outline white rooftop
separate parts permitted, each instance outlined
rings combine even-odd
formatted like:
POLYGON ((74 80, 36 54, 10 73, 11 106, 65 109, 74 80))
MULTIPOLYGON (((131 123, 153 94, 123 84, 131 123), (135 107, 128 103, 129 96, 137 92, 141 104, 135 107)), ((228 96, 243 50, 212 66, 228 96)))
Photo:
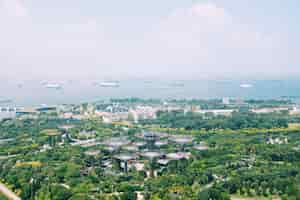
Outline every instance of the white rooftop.
POLYGON ((133 145, 128 146, 130 145, 126 146, 123 146, 122 149, 129 151, 135 152, 138 151, 138 147, 133 145))
POLYGON ((192 143, 194 139, 194 137, 187 135, 175 135, 171 137, 170 136, 170 140, 179 144, 183 144, 181 145, 185 144, 192 143))
POLYGON ((75 127, 74 125, 61 125, 63 126, 59 126, 59 129, 67 130, 71 129, 75 127))
POLYGON ((156 152, 152 152, 148 151, 150 152, 145 152, 141 153, 142 156, 152 159, 162 156, 162 153, 156 152))
POLYGON ((132 145, 139 147, 145 146, 147 144, 144 142, 134 142, 136 143, 132 143, 132 145))
POLYGON ((130 142, 131 141, 127 140, 127 138, 119 137, 121 138, 111 138, 105 141, 104 142, 105 145, 113 147, 118 147, 118 148, 122 146, 128 145, 130 142))
POLYGON ((146 140, 156 138, 161 138, 168 137, 168 134, 167 133, 155 132, 147 132, 149 131, 145 132, 147 131, 140 133, 136 134, 136 137, 141 138, 146 140))
POLYGON ((102 152, 99 150, 89 150, 91 151, 87 151, 86 150, 85 155, 92 156, 96 156, 100 154, 102 152))
POLYGON ((161 146, 169 144, 168 143, 168 141, 166 140, 164 141, 157 141, 155 142, 155 146, 161 147, 159 146, 161 146))
POLYGON ((133 164, 137 171, 143 171, 145 167, 145 164, 143 163, 137 162, 133 164))
POLYGON ((136 159, 136 156, 128 154, 121 154, 114 157, 116 158, 123 161, 127 161, 136 159))
POLYGON ((167 159, 161 159, 157 160, 157 163, 163 165, 167 165, 169 162, 169 160, 167 159))
POLYGON ((171 160, 178 160, 185 159, 189 159, 191 155, 191 153, 187 152, 178 152, 176 153, 170 153, 166 155, 167 158, 171 160))
POLYGON ((201 151, 208 150, 209 149, 208 145, 204 142, 200 142, 200 143, 194 146, 195 149, 201 151))

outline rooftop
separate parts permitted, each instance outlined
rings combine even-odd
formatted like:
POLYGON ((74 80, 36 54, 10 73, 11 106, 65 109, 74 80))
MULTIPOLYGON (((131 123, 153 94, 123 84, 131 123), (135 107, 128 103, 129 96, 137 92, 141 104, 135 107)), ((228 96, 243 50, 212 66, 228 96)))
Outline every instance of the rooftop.
POLYGON ((92 156, 96 156, 100 154, 102 152, 99 150, 89 150, 91 151, 87 151, 86 150, 85 155, 92 156))
POLYGON ((179 144, 185 144, 192 143, 194 139, 194 137, 186 135, 173 135, 175 136, 171 136, 170 139, 172 141, 179 144))
POLYGON ((129 145, 127 146, 123 146, 122 149, 129 151, 135 152, 138 151, 138 147, 133 145, 129 145))
POLYGON ((163 146, 168 144, 168 141, 166 140, 162 141, 157 141, 155 142, 155 146, 159 146, 157 147, 163 146))
POLYGON ((161 159, 157 160, 157 163, 163 165, 167 165, 168 164, 170 160, 166 159, 161 159))
POLYGON ((208 145, 204 142, 200 142, 200 143, 194 146, 195 149, 201 151, 208 150, 209 149, 208 145))
POLYGON ((71 129, 75 127, 74 125, 64 125, 57 127, 60 129, 67 130, 71 129))
POLYGON ((123 146, 127 145, 131 142, 126 138, 122 137, 119 137, 115 138, 111 138, 103 142, 103 144, 111 147, 115 147, 119 148, 123 146))
POLYGON ((166 155, 167 158, 171 160, 178 160, 185 159, 189 159, 191 155, 191 153, 187 152, 178 152, 176 153, 170 153, 166 155))
POLYGON ((147 144, 144 142, 134 142, 136 143, 132 143, 132 145, 139 147, 145 146, 147 144))
POLYGON ((136 156, 135 155, 127 154, 119 154, 121 155, 116 155, 115 158, 119 160, 126 161, 132 160, 136 159, 136 156))
POLYGON ((150 152, 145 152, 141 153, 142 156, 152 159, 159 157, 161 157, 163 154, 159 152, 152 152, 148 151, 150 152))
POLYGON ((156 132, 147 132, 149 131, 145 132, 139 133, 136 135, 136 137, 141 138, 145 140, 150 140, 160 138, 168 137, 168 134, 164 133, 156 132))

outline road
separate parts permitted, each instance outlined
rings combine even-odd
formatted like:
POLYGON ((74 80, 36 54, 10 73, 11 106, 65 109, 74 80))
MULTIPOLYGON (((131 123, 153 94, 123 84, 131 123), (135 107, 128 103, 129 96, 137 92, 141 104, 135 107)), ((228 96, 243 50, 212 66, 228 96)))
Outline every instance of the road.
POLYGON ((4 185, 5 184, 0 183, 0 193, 4 194, 4 197, 5 195, 8 199, 13 200, 21 200, 21 198, 19 197, 4 185))

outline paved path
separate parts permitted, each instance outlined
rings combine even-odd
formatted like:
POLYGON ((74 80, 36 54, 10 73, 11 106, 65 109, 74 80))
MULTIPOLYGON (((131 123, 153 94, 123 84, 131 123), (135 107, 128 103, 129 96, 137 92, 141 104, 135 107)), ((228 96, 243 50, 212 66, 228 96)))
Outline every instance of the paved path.
POLYGON ((0 183, 0 193, 4 194, 8 199, 13 200, 21 200, 21 198, 19 197, 4 185, 5 184, 0 183))

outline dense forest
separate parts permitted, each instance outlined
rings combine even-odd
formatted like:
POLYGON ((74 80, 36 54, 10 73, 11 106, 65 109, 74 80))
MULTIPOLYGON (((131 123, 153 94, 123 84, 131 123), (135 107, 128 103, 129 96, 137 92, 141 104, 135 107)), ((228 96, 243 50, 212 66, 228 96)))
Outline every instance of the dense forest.
POLYGON ((151 120, 145 120, 140 123, 145 124, 156 124, 162 127, 177 128, 184 128, 188 130, 199 129, 211 130, 214 129, 229 129, 236 130, 246 128, 267 128, 288 127, 288 120, 285 114, 278 113, 258 114, 250 112, 234 112, 230 117, 220 115, 216 116, 211 113, 201 114, 189 112, 185 113, 184 111, 173 111, 169 112, 159 111, 157 114, 157 119, 151 120))

